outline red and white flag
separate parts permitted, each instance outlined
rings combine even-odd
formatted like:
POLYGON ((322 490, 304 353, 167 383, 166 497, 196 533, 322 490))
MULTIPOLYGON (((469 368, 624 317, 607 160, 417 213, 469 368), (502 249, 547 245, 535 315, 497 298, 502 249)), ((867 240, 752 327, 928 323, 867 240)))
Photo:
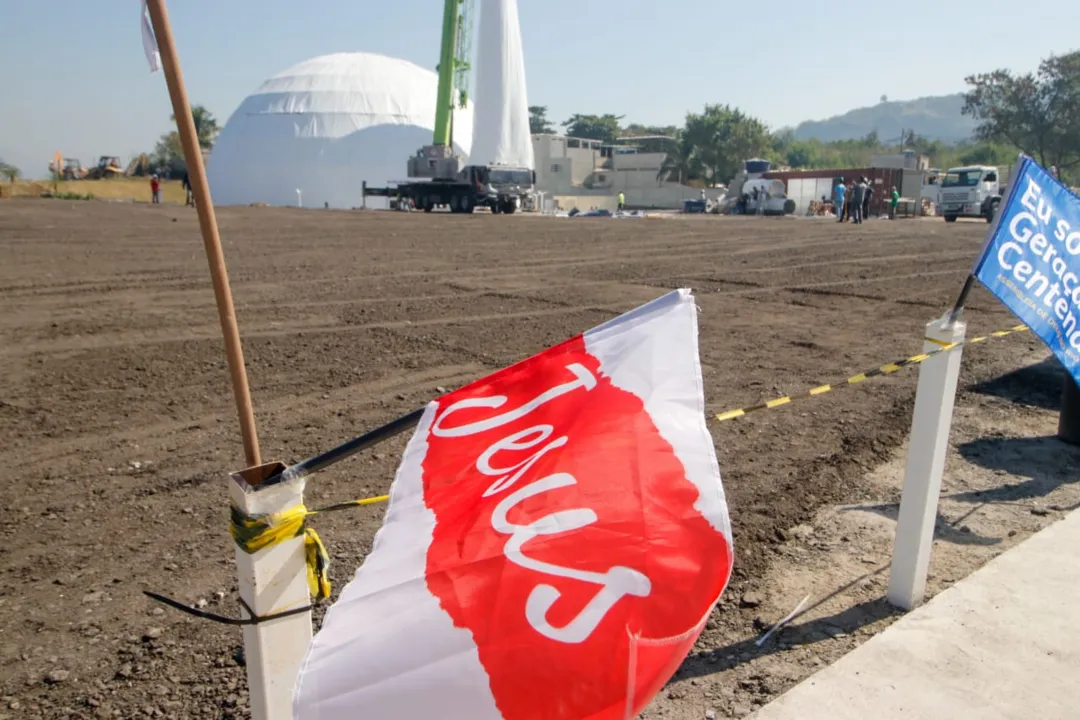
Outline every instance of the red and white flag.
POLYGON ((717 460, 705 420, 694 299, 688 290, 679 290, 429 404, 407 448, 391 490, 390 506, 371 553, 329 612, 305 659, 294 694, 294 716, 299 720, 439 718, 469 720, 632 719, 664 685, 691 648, 728 581, 733 558, 729 521, 717 460))

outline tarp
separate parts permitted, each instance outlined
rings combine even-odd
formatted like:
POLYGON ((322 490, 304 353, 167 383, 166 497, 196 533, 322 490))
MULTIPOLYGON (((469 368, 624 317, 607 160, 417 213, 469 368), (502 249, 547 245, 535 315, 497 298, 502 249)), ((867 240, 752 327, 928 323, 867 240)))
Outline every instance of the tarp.
POLYGON ((715 452, 705 419, 694 299, 688 290, 676 291, 564 343, 430 403, 407 447, 391 491, 390 505, 369 557, 329 611, 303 663, 295 695, 296 720, 435 718, 443 720, 612 719, 634 717, 664 685, 687 655, 728 581, 733 558, 730 525, 715 452))
POLYGON ((474 100, 476 109, 471 160, 473 164, 482 165, 496 164, 534 169, 534 156, 529 121, 524 58, 516 0, 479 0, 479 16, 474 100))
POLYGON ((1080 198, 1030 158, 1024 157, 1014 170, 1009 192, 999 208, 982 253, 974 269, 975 277, 1043 340, 1075 380, 1080 384, 1080 198))
MULTIPOLYGON (((437 74, 407 61, 370 53, 341 53, 308 59, 270 78, 242 102, 225 125, 213 148, 207 170, 215 205, 255 204, 296 205, 298 188, 302 191, 305 207, 359 208, 362 182, 378 186, 407 177, 407 159, 433 140, 437 86, 437 74)), ((468 107, 455 112, 455 150, 467 156, 472 137, 472 108, 468 107)))

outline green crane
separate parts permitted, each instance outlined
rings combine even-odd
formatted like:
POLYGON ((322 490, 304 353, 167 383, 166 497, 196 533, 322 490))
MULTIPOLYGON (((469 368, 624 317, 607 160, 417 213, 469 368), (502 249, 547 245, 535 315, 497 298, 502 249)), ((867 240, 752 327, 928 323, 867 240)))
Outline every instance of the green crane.
POLYGON ((430 212, 438 208, 448 208, 455 213, 472 213, 477 207, 486 207, 493 213, 513 213, 531 201, 536 174, 530 169, 517 167, 462 165, 462 157, 455 156, 453 147, 453 110, 466 107, 469 100, 469 84, 471 69, 473 6, 474 0, 444 0, 435 122, 432 144, 424 146, 408 159, 407 170, 410 180, 396 183, 396 187, 368 187, 365 181, 362 187, 362 197, 389 197, 393 207, 403 208, 412 207, 430 212))
POLYGON ((465 108, 468 101, 468 92, 471 69, 470 59, 472 38, 473 0, 445 0, 439 68, 439 76, 434 136, 434 146, 452 146, 452 120, 454 108, 465 108))

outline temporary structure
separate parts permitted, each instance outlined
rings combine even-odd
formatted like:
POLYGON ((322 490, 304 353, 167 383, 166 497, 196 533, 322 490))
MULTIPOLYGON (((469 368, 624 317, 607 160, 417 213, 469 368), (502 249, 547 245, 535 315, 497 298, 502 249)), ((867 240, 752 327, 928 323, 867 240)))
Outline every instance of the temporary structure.
MULTIPOLYGON (((215 205, 253 204, 296 205, 299 189, 307 207, 351 208, 361 205, 361 182, 381 184, 406 178, 406 159, 431 140, 435 116, 437 74, 407 61, 371 53, 339 53, 306 60, 268 79, 240 104, 221 131, 210 157, 207 171, 215 205)), ((467 156, 472 139, 472 108, 467 107, 454 113, 454 144, 457 151, 467 156)))
POLYGON ((516 0, 481 0, 479 21, 475 92, 476 110, 471 163, 479 165, 505 165, 533 169, 534 157, 529 121, 524 59, 516 0))

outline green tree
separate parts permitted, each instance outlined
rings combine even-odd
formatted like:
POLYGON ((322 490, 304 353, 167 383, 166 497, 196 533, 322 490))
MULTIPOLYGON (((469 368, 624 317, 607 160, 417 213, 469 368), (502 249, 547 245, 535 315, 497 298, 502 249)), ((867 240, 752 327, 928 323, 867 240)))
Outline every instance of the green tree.
POLYGON ((746 159, 773 154, 774 142, 767 126, 759 120, 727 105, 706 105, 702 113, 689 113, 686 118, 683 137, 689 167, 698 174, 700 178, 710 183, 726 183, 741 169, 746 159))
POLYGON ((788 147, 784 156, 785 164, 793 168, 798 168, 813 169, 820 166, 815 145, 812 141, 797 141, 788 147))
POLYGON ((673 138, 677 136, 678 130, 677 126, 659 126, 647 125, 636 123, 631 123, 621 129, 620 135, 623 137, 640 137, 642 136, 651 137, 655 136, 673 138))
POLYGON ((657 180, 675 182, 684 184, 701 178, 701 168, 694 156, 694 149, 683 131, 677 130, 674 135, 675 139, 666 150, 667 154, 657 175, 657 180))
POLYGON ((614 143, 621 131, 620 122, 624 116, 617 116, 612 114, 596 115, 575 114, 561 124, 567 129, 568 136, 586 139, 598 140, 606 144, 614 143))
POLYGON ((961 165, 991 165, 995 166, 1011 164, 1016 161, 1016 151, 1003 143, 981 141, 972 143, 963 143, 954 148, 957 157, 956 164, 961 165))
POLYGON ((180 176, 186 171, 186 163, 180 137, 178 132, 174 131, 162 135, 150 156, 150 164, 154 172, 169 176, 180 176))
MULTIPOLYGON (((219 125, 216 119, 203 105, 197 105, 192 108, 192 115, 200 147, 204 150, 211 149, 220 131, 219 125)), ((176 119, 175 115, 171 115, 170 118, 174 124, 176 119)))
MULTIPOLYGON (((161 136, 150 154, 149 166, 152 172, 175 177, 183 174, 186 170, 186 162, 179 132, 174 130, 161 136)), ((217 120, 204 106, 197 105, 192 108, 192 116, 200 148, 204 151, 211 149, 220 130, 217 120)), ((169 117, 175 123, 175 114, 169 117)))
POLYGON ((0 175, 8 179, 9 183, 14 184, 15 180, 21 175, 21 171, 15 166, 2 161, 0 161, 0 175))
POLYGON ((822 142, 815 140, 797 140, 794 130, 788 128, 774 134, 773 138, 774 142, 773 156, 781 164, 797 169, 812 169, 820 167, 822 142))
POLYGON ((965 97, 963 112, 977 119, 976 139, 987 141, 1003 141, 1034 158, 1045 167, 1056 165, 1062 172, 1080 164, 1080 51, 1058 56, 1052 56, 1041 62, 1036 72, 1017 76, 1005 69, 969 76, 966 81, 970 88, 965 97))
POLYGON ((529 106, 528 110, 529 112, 530 134, 550 134, 555 132, 555 128, 551 124, 547 117, 547 106, 529 106))

